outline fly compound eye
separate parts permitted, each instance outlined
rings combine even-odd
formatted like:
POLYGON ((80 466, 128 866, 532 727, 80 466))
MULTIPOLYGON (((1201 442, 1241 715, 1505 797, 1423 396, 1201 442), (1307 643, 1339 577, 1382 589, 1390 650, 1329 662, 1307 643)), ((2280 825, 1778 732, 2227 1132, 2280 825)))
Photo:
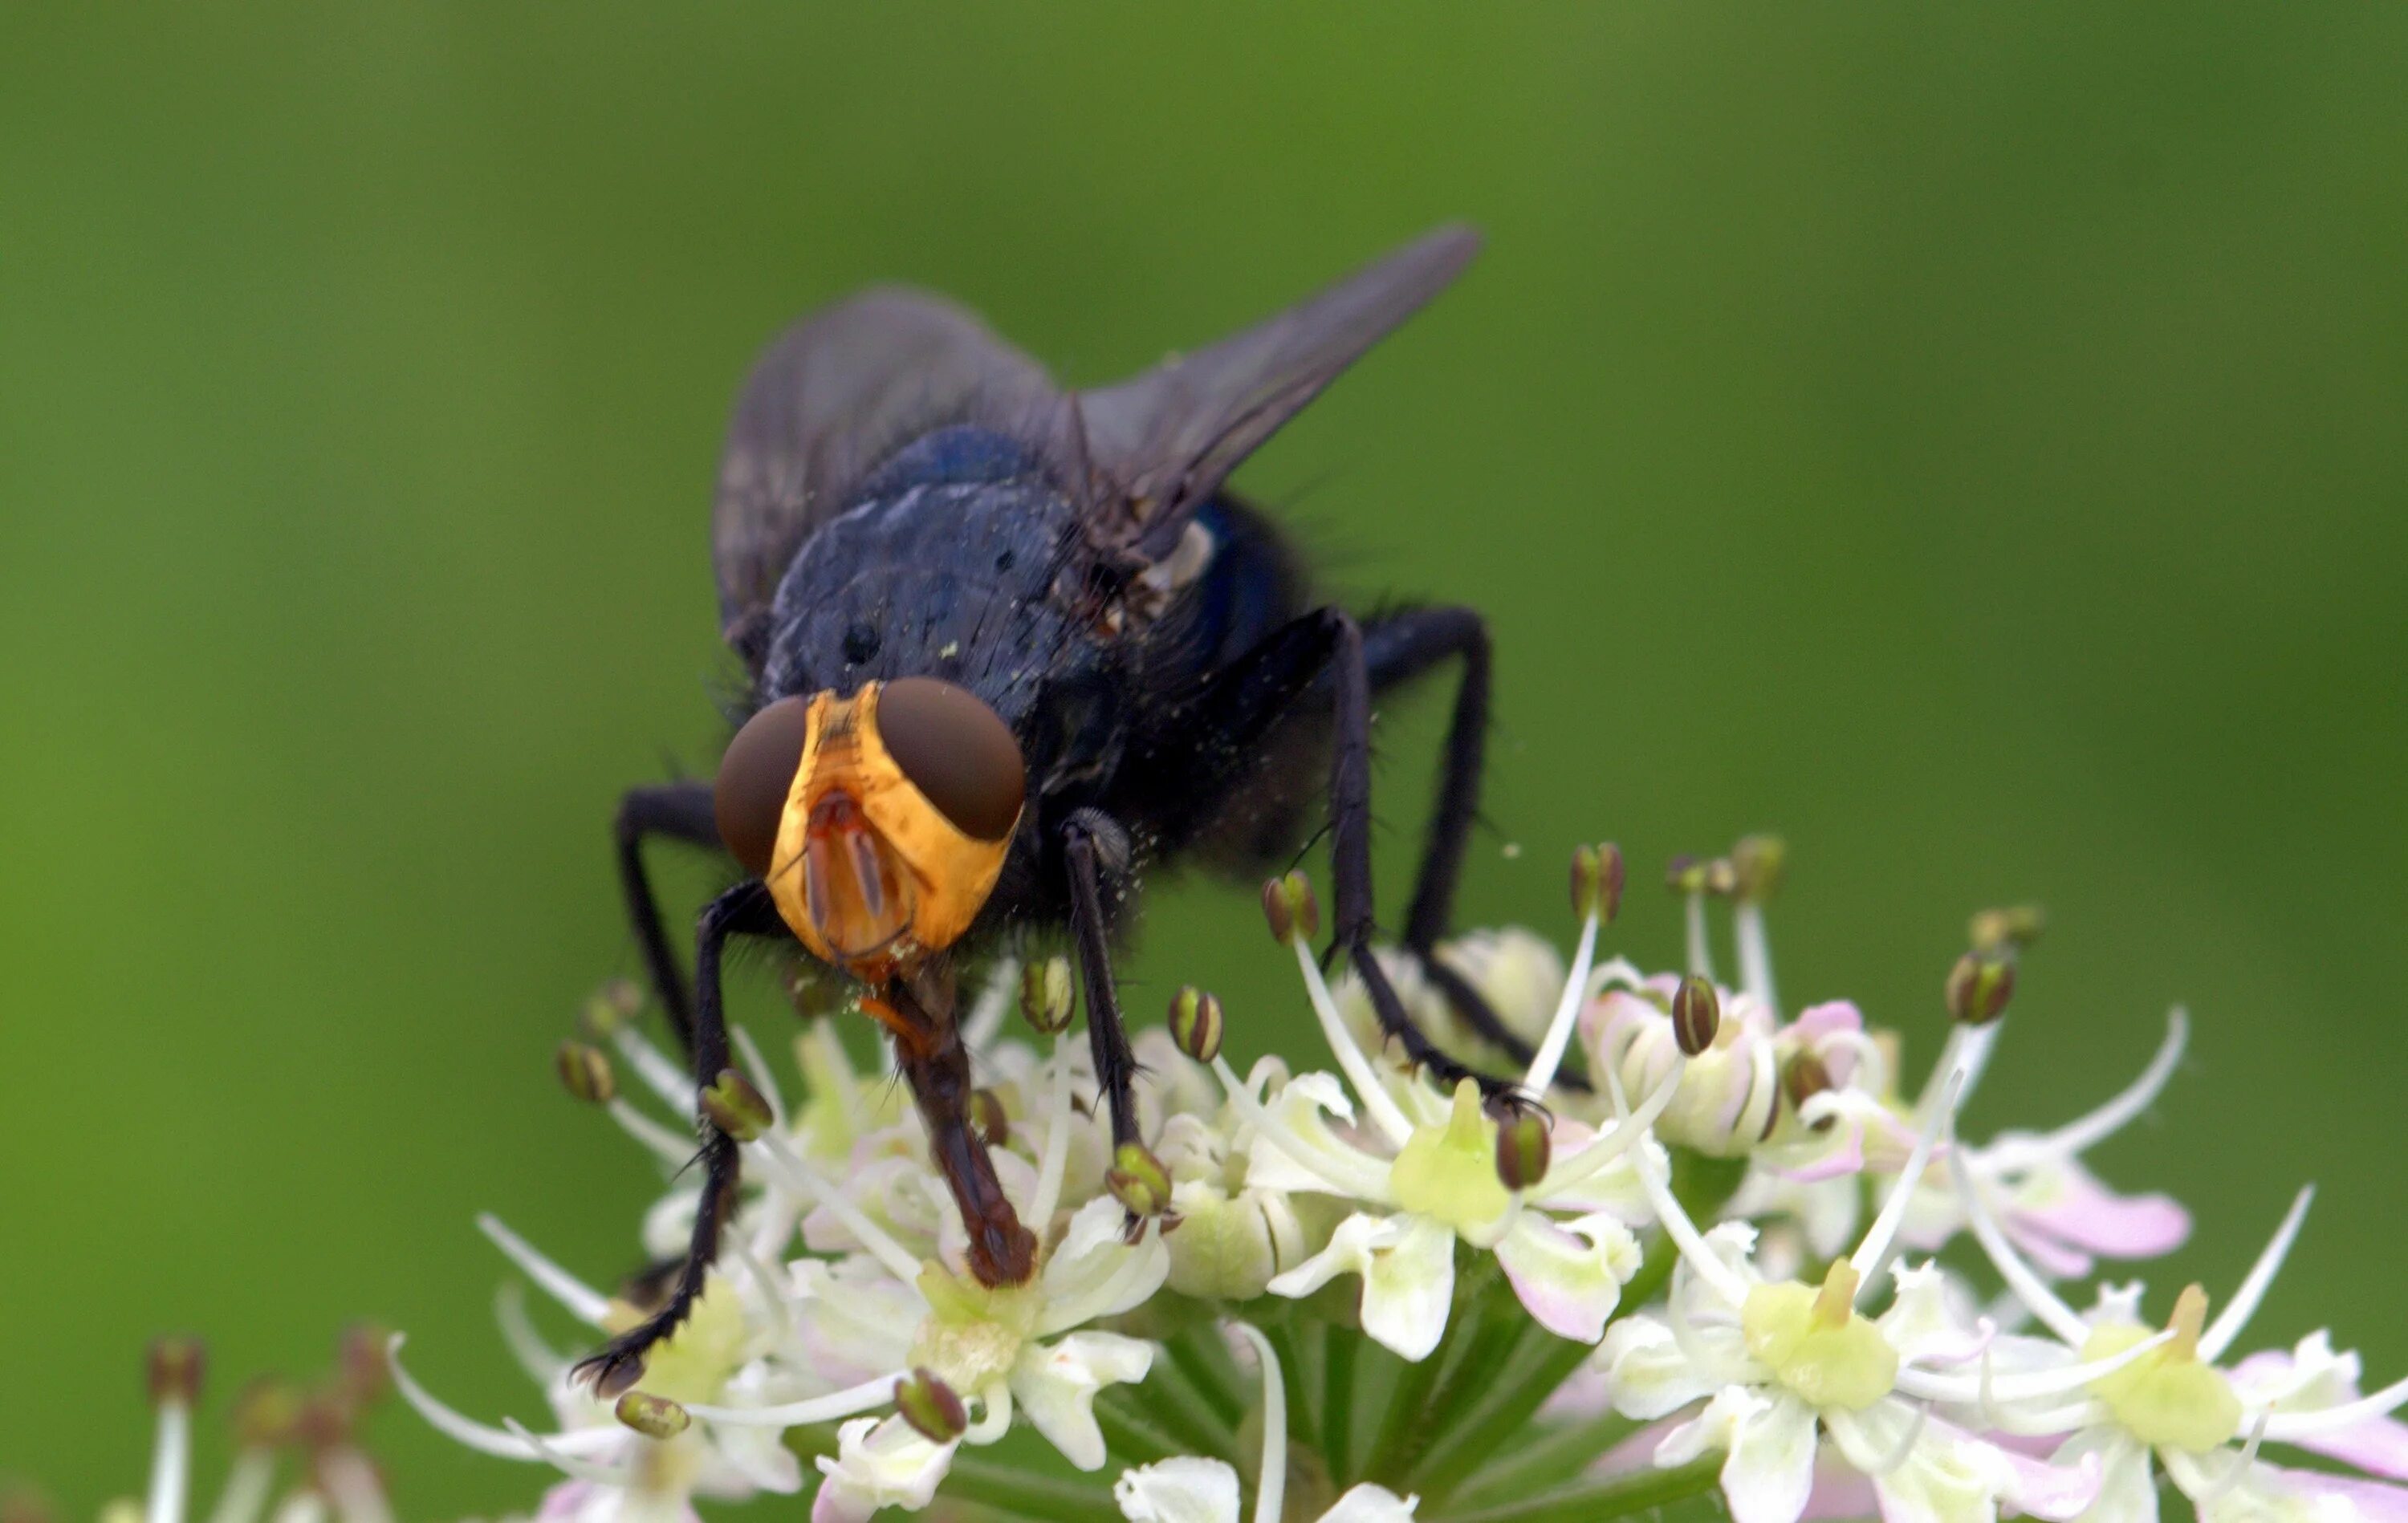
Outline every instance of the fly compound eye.
POLYGON ((809 725, 809 701, 801 696, 789 696, 765 706, 744 724, 727 748, 714 785, 714 817, 719 834, 731 854, 753 875, 765 878, 770 870, 784 808, 801 761, 809 725))
POLYGON ((904 677, 882 686, 877 711, 879 737, 902 773, 953 826, 973 839, 994 843, 1010 836, 1025 801, 1025 765, 1016 738, 999 716, 984 702, 960 687, 929 677, 904 677))

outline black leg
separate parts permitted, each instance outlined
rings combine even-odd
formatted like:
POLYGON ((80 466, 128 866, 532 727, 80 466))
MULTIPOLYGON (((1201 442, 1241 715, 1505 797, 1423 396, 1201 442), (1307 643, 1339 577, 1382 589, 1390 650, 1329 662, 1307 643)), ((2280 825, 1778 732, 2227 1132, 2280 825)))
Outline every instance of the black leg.
MULTIPOLYGON (((723 1228, 735 1204, 741 1166, 737 1143, 698 1114, 705 1182, 686 1258, 661 1310, 577 1366, 572 1376, 592 1379, 596 1393, 608 1399, 630 1388, 642 1376, 646 1351, 679 1329, 702 1293, 718 1251, 723 1228)), ((696 995, 692 1058, 698 1089, 711 1084, 730 1062, 722 993, 722 958, 726 941, 736 935, 783 932, 767 889, 752 880, 717 896, 701 913, 696 938, 696 995)))
MULTIPOLYGON (((1363 632, 1369 679, 1374 694, 1418 676, 1445 659, 1460 658, 1462 668, 1442 753, 1440 780, 1403 934, 1404 944, 1467 1025, 1516 1063, 1526 1066, 1534 1055, 1530 1045, 1504 1025, 1476 988, 1435 955, 1438 945, 1451 932, 1453 904, 1478 811, 1491 694, 1491 648, 1484 618, 1472 608, 1452 606, 1404 611, 1377 620, 1363 632)), ((1574 1089, 1586 1089, 1586 1079, 1567 1069, 1557 1081, 1574 1089)))
POLYGON ((707 783, 686 782, 634 788, 623 795, 613 824, 617 860, 627 913, 655 996, 659 999, 681 1046, 691 1053, 694 1046, 692 1003, 666 935, 659 909, 641 855, 641 844, 648 836, 663 836, 714 848, 721 847, 713 812, 712 790, 707 783))
POLYGON ((1130 862, 1127 833, 1098 810, 1082 809, 1072 814, 1063 828, 1063 846, 1071 895, 1071 921, 1083 983, 1091 1049, 1100 1090, 1108 1104, 1115 1146, 1140 1141, 1133 1089, 1136 1061, 1119 1008, 1111 970, 1110 937, 1104 904, 1106 891, 1116 891, 1130 862))

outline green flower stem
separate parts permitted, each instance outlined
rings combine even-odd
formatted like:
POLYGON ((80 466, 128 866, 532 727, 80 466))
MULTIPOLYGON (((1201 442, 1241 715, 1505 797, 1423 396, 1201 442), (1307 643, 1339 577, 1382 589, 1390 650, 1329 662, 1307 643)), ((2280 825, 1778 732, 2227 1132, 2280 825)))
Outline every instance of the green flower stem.
POLYGON ((1236 1424, 1221 1417, 1206 1395, 1190 1381, 1173 1359, 1168 1368, 1158 1370, 1143 1382, 1125 1388, 1132 1401, 1162 1429, 1189 1445, 1189 1452, 1218 1457, 1235 1463, 1238 1456, 1236 1424))
POLYGON ((1119 1510, 1111 1491, 1101 1487, 1039 1475, 956 1453, 942 1486, 946 1496, 1046 1523, 1096 1523, 1099 1519, 1118 1519, 1119 1510))
POLYGON ((1178 1454, 1193 1452, 1191 1446, 1167 1433, 1146 1416, 1128 1409, 1119 1389, 1099 1393, 1095 1404, 1095 1414, 1109 1448, 1129 1464, 1147 1464, 1178 1454))
POLYGON ((1210 1325, 1187 1329, 1165 1344, 1171 1364, 1210 1408, 1221 1424, 1233 1430, 1242 1417, 1246 1404, 1234 1391, 1223 1368, 1201 1340, 1220 1336, 1210 1325))
POLYGON ((1599 1456, 1638 1430, 1638 1424, 1612 1413, 1552 1428, 1541 1438, 1472 1473, 1461 1493, 1466 1500, 1498 1495, 1523 1495, 1568 1482, 1599 1456))
MULTIPOLYGON (((1392 1388, 1379 1434, 1364 1468, 1364 1478, 1383 1483, 1401 1476, 1417 1451, 1414 1439, 1425 1424, 1427 1399, 1450 1350, 1450 1342, 1443 1339, 1438 1348, 1418 1362, 1404 1363, 1392 1388)), ((1450 1336, 1456 1323, 1450 1319, 1450 1336)))
POLYGON ((1332 1328, 1326 1340, 1323 1412, 1324 1453, 1332 1479, 1341 1487, 1351 1483, 1352 1450, 1356 1359, 1363 1336, 1353 1329, 1332 1328))
POLYGON ((1723 1458, 1718 1453, 1673 1469, 1642 1471, 1603 1481, 1570 1486, 1473 1511, 1431 1514, 1430 1523, 1589 1523, 1645 1512, 1706 1492, 1715 1486, 1723 1458))

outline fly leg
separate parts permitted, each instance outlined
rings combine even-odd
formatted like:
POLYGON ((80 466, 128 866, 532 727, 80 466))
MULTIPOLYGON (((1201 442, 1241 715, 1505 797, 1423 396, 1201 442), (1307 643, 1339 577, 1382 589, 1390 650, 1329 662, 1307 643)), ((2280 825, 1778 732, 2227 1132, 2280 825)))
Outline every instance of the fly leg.
MULTIPOLYGON (((1485 620, 1476 610, 1458 606, 1407 610, 1378 619, 1363 632, 1369 684, 1375 695, 1414 677, 1451 657, 1463 663, 1441 755, 1440 778, 1413 895, 1404 925, 1403 942, 1466 1025, 1524 1067, 1534 1056, 1530 1045, 1504 1025, 1479 991, 1435 953, 1451 928, 1453 904, 1478 810, 1491 696, 1491 648, 1485 620)), ((1556 1081, 1572 1089, 1586 1089, 1585 1079, 1565 1073, 1556 1081)))
MULTIPOLYGON (((624 1391, 642 1377, 647 1351, 677 1331, 703 1292, 719 1246, 722 1231, 735 1205, 741 1167, 737 1144, 705 1116, 698 1115, 704 1183, 686 1257, 660 1310, 575 1367, 572 1377, 590 1378, 597 1394, 608 1399, 624 1391)), ((722 960, 726 942, 734 936, 785 933, 767 888, 753 880, 721 893, 701 912, 696 935, 696 998, 694 1009, 692 1056, 698 1089, 710 1085, 730 1061, 722 988, 722 960)))
POLYGON ((632 788, 623 795, 613 822, 616 855, 625 906, 653 992, 661 1003, 682 1049, 692 1056, 695 1045, 692 1002, 666 935, 658 904, 640 852, 647 837, 665 837, 720 850, 711 786, 697 781, 632 788))
POLYGON ((889 984, 881 995, 865 1000, 865 1007, 895 1034, 897 1060, 928 1132, 932 1157, 954 1198, 967 1230, 969 1268, 981 1284, 995 1287, 1025 1283, 1035 1273, 1036 1242, 1003 1190, 985 1145, 969 1120, 973 1086, 968 1057, 955 1020, 949 969, 936 987, 889 984))
POLYGON ((1063 849, 1071 894, 1071 922, 1085 998, 1090 1045, 1100 1090, 1108 1108, 1115 1148, 1140 1141, 1133 1088, 1137 1063, 1120 1010, 1112 975, 1106 894, 1116 892, 1130 864, 1131 847, 1126 830, 1097 809, 1074 811, 1063 827, 1063 849))

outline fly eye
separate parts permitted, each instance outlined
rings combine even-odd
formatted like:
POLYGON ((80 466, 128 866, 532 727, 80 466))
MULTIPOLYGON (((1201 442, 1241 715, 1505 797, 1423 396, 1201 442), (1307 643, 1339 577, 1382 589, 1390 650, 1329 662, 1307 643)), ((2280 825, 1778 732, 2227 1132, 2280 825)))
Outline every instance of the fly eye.
POLYGON ((932 677, 906 677, 883 685, 878 698, 878 729, 888 753, 921 793, 956 828, 974 839, 997 842, 1010 833, 1024 804, 1025 775, 1019 746, 1010 728, 988 705, 966 690, 932 677))
POLYGON ((727 748, 714 783, 714 817, 719 834, 731 854, 753 875, 766 877, 770 868, 784 808, 800 763, 808 731, 809 703, 803 696, 789 696, 765 706, 744 724, 727 748))

